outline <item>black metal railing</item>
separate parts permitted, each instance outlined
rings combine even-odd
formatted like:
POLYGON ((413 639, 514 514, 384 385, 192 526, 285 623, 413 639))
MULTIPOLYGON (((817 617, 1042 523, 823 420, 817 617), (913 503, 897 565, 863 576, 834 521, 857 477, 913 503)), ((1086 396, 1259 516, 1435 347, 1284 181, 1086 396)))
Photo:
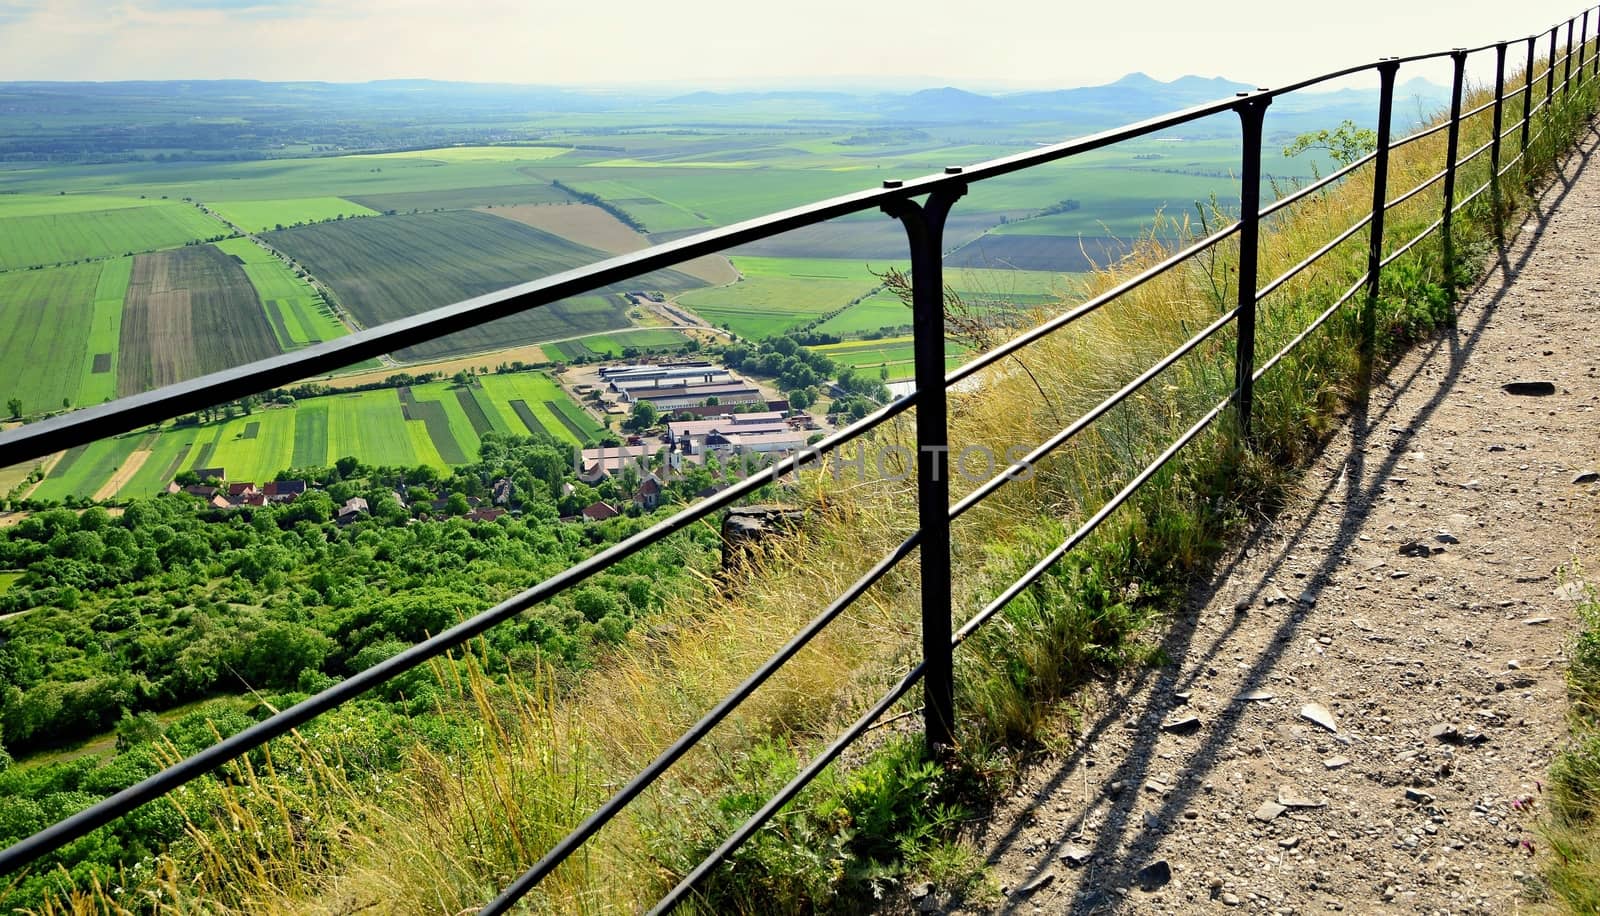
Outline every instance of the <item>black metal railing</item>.
POLYGON ((1453 216, 1522 163, 1545 129, 1533 134, 1536 114, 1555 110, 1557 67, 1562 73, 1560 102, 1586 79, 1600 78, 1600 54, 1591 54, 1587 9, 1574 53, 1574 18, 1566 21, 1567 53, 1557 56, 1558 25, 1551 29, 1544 71, 1536 70, 1539 33, 1517 40, 1379 61, 1332 72, 1272 90, 1262 89, 1055 145, 790 209, 617 257, 361 331, 318 345, 0 433, 0 466, 18 463, 288 383, 706 255, 848 214, 879 209, 901 222, 908 237, 912 277, 916 390, 819 442, 482 612, 0 851, 0 876, 22 868, 63 845, 483 633, 492 627, 839 449, 915 405, 919 528, 883 557, 731 692, 479 912, 503 913, 574 853, 898 563, 920 549, 922 657, 889 691, 660 900, 652 912, 668 911, 920 681, 923 685, 925 738, 936 752, 955 741, 953 651, 1071 550, 1232 406, 1238 435, 1248 441, 1255 383, 1364 290, 1359 316, 1362 379, 1370 379, 1382 269, 1436 231, 1442 232, 1445 263, 1451 264, 1453 216), (945 372, 942 255, 945 218, 971 185, 1232 111, 1241 119, 1240 218, 950 372, 945 372), (1239 241, 1237 305, 1076 420, 952 505, 950 501, 946 390, 1236 235, 1239 241), (1233 388, 1065 539, 955 630, 951 602, 951 522, 1067 442, 1230 324, 1237 328, 1233 388), (1380 78, 1376 150, 1264 207, 1260 200, 1263 120, 1274 98, 1368 71, 1380 78), (1370 165, 1373 171, 1372 209, 1329 242, 1268 283, 1258 285, 1260 221, 1370 165), (1256 364, 1256 310, 1261 301, 1365 228, 1369 234, 1366 271, 1265 363, 1256 364), (1390 137, 1396 76, 1404 64, 1448 59, 1454 69, 1448 119, 1396 141, 1390 137), (1392 200, 1387 196, 1390 152, 1440 131, 1448 131, 1445 168, 1392 200), (1443 180, 1440 218, 1385 256, 1385 213, 1443 180), (1469 56, 1493 51, 1495 74, 1491 100, 1469 111, 1461 111, 1469 56), (1514 43, 1527 44, 1520 117, 1504 128, 1506 53, 1514 43), (1490 110, 1491 140, 1458 159, 1461 124, 1490 110), (1489 178, 1458 201, 1455 184, 1460 169, 1486 151, 1490 156, 1489 178), (1502 140, 1519 133, 1517 154, 1502 164, 1502 140), (1532 102, 1540 76, 1544 82, 1544 100, 1532 102))

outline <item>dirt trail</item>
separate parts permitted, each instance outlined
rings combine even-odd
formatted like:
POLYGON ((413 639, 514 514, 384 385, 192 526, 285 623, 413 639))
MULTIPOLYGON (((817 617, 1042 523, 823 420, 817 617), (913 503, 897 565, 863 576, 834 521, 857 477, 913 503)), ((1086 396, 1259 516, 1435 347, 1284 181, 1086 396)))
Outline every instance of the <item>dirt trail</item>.
POLYGON ((1325 447, 1293 504, 1228 556, 1163 638, 1170 665, 1131 674, 1096 692, 1077 743, 1040 765, 973 837, 1006 892, 1002 903, 965 912, 1129 913, 1270 912, 1439 913, 1528 911, 1524 877, 1538 868, 1530 853, 1541 779, 1564 735, 1564 647, 1574 628, 1576 592, 1562 575, 1573 559, 1600 568, 1600 485, 1579 476, 1600 466, 1600 133, 1593 130, 1524 223, 1511 227, 1503 256, 1461 307, 1458 327, 1408 354, 1376 385, 1369 403, 1325 447), (1555 393, 1537 396, 1509 394, 1502 385, 1519 380, 1553 380, 1555 393))

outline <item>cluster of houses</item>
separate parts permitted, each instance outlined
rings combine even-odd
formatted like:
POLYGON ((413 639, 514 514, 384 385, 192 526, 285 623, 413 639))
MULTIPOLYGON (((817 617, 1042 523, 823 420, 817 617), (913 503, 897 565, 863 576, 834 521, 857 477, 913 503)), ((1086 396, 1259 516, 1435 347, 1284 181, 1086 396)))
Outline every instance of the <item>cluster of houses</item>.
POLYGON ((583 449, 577 477, 590 485, 618 475, 626 468, 633 467, 643 482, 656 472, 674 474, 705 464, 707 456, 714 455, 723 463, 742 456, 780 457, 804 448, 811 432, 818 427, 807 414, 788 415, 784 410, 742 413, 727 413, 707 418, 667 421, 663 435, 648 437, 633 437, 623 446, 583 449))
MULTIPOLYGON (((217 480, 221 485, 200 484, 181 486, 174 481, 165 489, 169 493, 185 493, 198 498, 217 509, 230 509, 291 503, 308 491, 308 484, 302 480, 269 481, 258 486, 253 482, 227 482, 225 467, 197 468, 194 473, 200 480, 217 480)), ((484 505, 485 501, 477 497, 467 497, 469 511, 462 517, 475 522, 491 522, 507 513, 513 486, 508 478, 496 481, 492 489, 491 505, 484 505)), ((353 497, 337 508, 334 519, 343 526, 370 514, 370 505, 364 497, 353 497)), ((449 498, 430 500, 425 507, 431 514, 442 515, 449 512, 449 498)), ((402 507, 409 509, 414 505, 401 493, 394 491, 393 495, 402 507)))
POLYGON ((627 414, 639 403, 649 403, 665 416, 686 412, 701 417, 721 415, 730 408, 751 405, 769 406, 765 394, 753 384, 737 377, 725 368, 707 361, 685 361, 668 364, 636 364, 601 367, 598 371, 599 385, 575 385, 575 391, 580 395, 597 394, 604 411, 613 414, 627 414))
POLYGON ((216 480, 222 482, 221 486, 202 484, 180 486, 174 481, 165 489, 170 493, 184 492, 202 499, 215 508, 223 509, 289 503, 306 492, 307 484, 301 480, 270 481, 259 486, 252 482, 227 483, 225 469, 220 467, 195 469, 194 475, 201 480, 216 480))

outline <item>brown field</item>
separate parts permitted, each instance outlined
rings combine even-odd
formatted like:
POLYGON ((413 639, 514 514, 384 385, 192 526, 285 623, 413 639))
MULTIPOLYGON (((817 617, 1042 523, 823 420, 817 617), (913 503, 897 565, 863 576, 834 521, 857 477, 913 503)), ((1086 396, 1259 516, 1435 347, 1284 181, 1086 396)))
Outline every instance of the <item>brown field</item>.
POLYGON ((118 370, 118 395, 128 395, 280 353, 258 295, 236 260, 207 244, 135 256, 132 278, 124 301, 118 370))
POLYGON ((432 372, 450 375, 462 370, 487 368, 490 372, 501 363, 520 361, 526 364, 543 363, 549 361, 543 350, 537 345, 526 345, 474 356, 470 356, 432 362, 409 364, 351 374, 325 377, 315 380, 335 388, 348 388, 381 381, 401 372, 413 374, 432 372))
MULTIPOLYGON (((651 244, 646 237, 636 232, 604 210, 588 204, 532 204, 485 209, 487 213, 513 220, 611 254, 621 254, 639 250, 651 244)), ((738 280, 738 275, 727 258, 720 255, 711 255, 689 261, 673 268, 714 285, 722 285, 738 280)))
POLYGON ((142 467, 152 453, 149 449, 139 449, 132 452, 116 471, 94 494, 93 499, 97 501, 109 500, 115 496, 142 467))

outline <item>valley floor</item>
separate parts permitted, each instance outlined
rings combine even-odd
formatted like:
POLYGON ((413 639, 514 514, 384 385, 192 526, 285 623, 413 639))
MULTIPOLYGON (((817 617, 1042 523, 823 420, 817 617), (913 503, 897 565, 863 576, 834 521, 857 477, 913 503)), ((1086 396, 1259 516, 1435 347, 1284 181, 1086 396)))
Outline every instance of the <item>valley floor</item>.
MULTIPOLYGON (((1591 130, 1534 210, 1509 236, 1502 255, 1459 310, 1459 326, 1407 355, 1374 387, 1369 404, 1327 443, 1295 502, 1228 555, 1163 638, 1169 665, 1131 674, 1093 695, 1076 742, 1040 764, 973 836, 1004 895, 982 911, 1070 913, 1324 912, 1391 913, 1520 912, 1536 907, 1542 780, 1565 733, 1565 647, 1576 626, 1572 561, 1600 567, 1600 487, 1582 473, 1600 467, 1600 268, 1600 131, 1591 130), (1508 394, 1505 383, 1553 380, 1553 395, 1508 394)), ((919 902, 925 912, 945 902, 931 895, 919 902)))

